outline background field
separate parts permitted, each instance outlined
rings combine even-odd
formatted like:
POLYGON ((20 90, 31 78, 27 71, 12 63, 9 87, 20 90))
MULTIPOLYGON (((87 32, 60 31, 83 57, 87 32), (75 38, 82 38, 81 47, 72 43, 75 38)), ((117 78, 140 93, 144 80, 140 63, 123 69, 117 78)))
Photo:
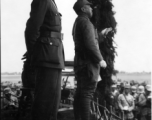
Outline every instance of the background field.
MULTIPOLYGON (((118 76, 114 76, 111 78, 116 79, 121 79, 122 81, 126 80, 124 81, 128 81, 132 80, 136 81, 140 83, 145 81, 146 82, 149 84, 151 84, 151 73, 120 73, 118 74, 116 75, 118 76)), ((15 82, 21 81, 21 75, 1 75, 1 81, 11 81, 17 83, 15 82)), ((73 79, 74 81, 74 77, 69 77, 68 82, 69 80, 69 85, 73 86, 74 84, 73 79)), ((64 77, 65 79, 67 78, 65 77, 64 77)))
POLYGON ((139 83, 144 82, 144 81, 149 84, 151 84, 151 73, 121 73, 117 74, 117 76, 114 76, 113 79, 121 79, 123 81, 128 81, 133 80, 138 82, 139 83))

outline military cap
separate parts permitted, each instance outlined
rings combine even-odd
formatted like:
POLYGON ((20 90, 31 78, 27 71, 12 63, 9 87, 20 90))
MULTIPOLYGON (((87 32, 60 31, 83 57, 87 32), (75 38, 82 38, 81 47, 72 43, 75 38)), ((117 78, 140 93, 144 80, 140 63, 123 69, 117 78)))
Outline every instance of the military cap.
POLYGON ((130 88, 130 84, 125 84, 124 88, 130 88))
POLYGON ((120 86, 121 84, 121 82, 117 82, 117 86, 120 86))
POLYGON ((6 94, 11 93, 11 89, 8 87, 4 89, 4 93, 6 94))
POLYGON ((151 85, 146 85, 146 87, 145 87, 147 91, 152 91, 151 89, 151 85))
POLYGON ((79 0, 74 4, 73 8, 77 14, 77 10, 78 11, 85 5, 92 5, 92 3, 91 3, 86 0, 79 0))
POLYGON ((137 89, 136 86, 131 86, 132 91, 133 90, 136 90, 137 89))

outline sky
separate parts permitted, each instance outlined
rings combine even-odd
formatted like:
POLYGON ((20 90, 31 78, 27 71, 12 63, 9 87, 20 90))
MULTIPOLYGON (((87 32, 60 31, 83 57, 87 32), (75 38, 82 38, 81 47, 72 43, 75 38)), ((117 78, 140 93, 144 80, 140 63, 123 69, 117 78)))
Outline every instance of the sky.
MULTIPOLYGON (((150 0, 111 0, 114 5, 114 11, 116 12, 115 17, 118 24, 117 27, 117 32, 114 39, 117 45, 117 49, 116 50, 118 55, 115 59, 115 69, 120 71, 133 72, 151 72, 151 64, 152 48, 151 44, 152 38, 152 29, 151 31, 152 25, 152 1, 150 0)), ((26 22, 29 17, 30 7, 32 0, 1 0, 1 72, 21 72, 23 67, 23 62, 21 59, 26 50, 25 43, 24 33, 25 27, 26 22)), ((64 38, 63 42, 64 46, 66 60, 73 60, 74 54, 74 45, 72 37, 72 29, 74 21, 77 16, 73 10, 73 6, 76 0, 55 0, 58 7, 59 11, 62 15, 62 33, 64 33, 64 38)))

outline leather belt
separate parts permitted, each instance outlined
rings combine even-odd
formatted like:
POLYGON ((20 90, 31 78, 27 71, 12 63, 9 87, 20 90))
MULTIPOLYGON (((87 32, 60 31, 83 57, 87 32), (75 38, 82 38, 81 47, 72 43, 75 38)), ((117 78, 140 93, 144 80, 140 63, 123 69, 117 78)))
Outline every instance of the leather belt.
POLYGON ((57 38, 61 40, 63 40, 63 33, 55 32, 46 31, 41 33, 40 32, 40 37, 48 37, 57 38))

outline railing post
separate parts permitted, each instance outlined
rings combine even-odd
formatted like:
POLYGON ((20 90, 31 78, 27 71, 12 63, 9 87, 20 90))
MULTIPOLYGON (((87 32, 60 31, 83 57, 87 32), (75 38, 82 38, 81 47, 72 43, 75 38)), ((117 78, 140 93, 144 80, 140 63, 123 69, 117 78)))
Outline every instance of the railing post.
POLYGON ((112 114, 112 106, 110 106, 110 115, 109 119, 111 120, 112 114))
POLYGON ((122 120, 124 120, 124 111, 122 111, 122 120))
MULTIPOLYGON (((104 101, 104 106, 106 109, 106 101, 104 101)), ((105 117, 106 119, 106 116, 105 117)))
POLYGON ((95 108, 94 101, 92 101, 92 107, 93 111, 92 109, 94 115, 95 113, 95 108))
POLYGON ((98 117, 101 118, 101 114, 99 108, 99 99, 97 97, 97 109, 98 117))
POLYGON ((96 120, 98 120, 98 99, 97 97, 97 101, 96 110, 96 120))
POLYGON ((106 107, 106 101, 104 101, 104 107, 106 107))

